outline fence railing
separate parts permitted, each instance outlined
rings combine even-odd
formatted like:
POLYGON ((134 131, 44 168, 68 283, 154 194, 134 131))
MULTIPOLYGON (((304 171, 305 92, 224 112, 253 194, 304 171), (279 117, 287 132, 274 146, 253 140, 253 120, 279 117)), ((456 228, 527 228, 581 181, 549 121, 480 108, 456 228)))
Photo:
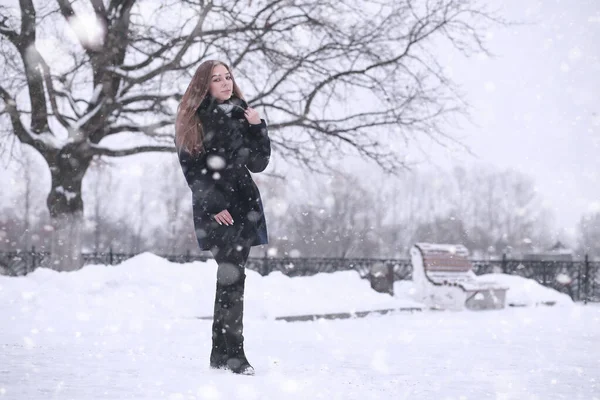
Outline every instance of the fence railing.
MULTIPOLYGON (((600 262, 590 262, 587 255, 583 261, 542 261, 509 259, 506 255, 499 260, 472 260, 474 273, 478 275, 490 273, 501 273, 521 276, 534 280, 543 285, 567 294, 575 301, 600 302, 600 262)), ((372 289, 393 294, 393 282, 412 278, 412 266, 409 259, 374 258, 290 258, 252 257, 248 261, 246 267, 264 276, 277 271, 291 277, 313 275, 318 273, 355 270, 361 278, 370 279, 372 289)), ((31 251, 9 252, 0 252, 0 269, 4 269, 4 274, 15 276, 25 275, 42 266, 49 256, 49 252, 39 252, 32 247, 31 251)), ((110 251, 105 253, 82 253, 84 264, 116 265, 137 255, 110 251)), ((205 261, 212 258, 205 255, 197 255, 189 253, 174 255, 158 255, 172 262, 185 263, 196 261, 205 261)))

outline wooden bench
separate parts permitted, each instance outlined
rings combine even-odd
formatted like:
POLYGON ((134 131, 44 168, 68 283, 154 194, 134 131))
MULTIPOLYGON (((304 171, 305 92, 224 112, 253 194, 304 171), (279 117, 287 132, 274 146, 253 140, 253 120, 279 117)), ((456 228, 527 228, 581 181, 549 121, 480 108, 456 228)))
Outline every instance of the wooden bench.
POLYGON ((505 307, 506 292, 509 288, 493 283, 485 283, 477 281, 476 277, 472 270, 472 264, 468 258, 469 251, 462 245, 418 243, 411 248, 410 252, 413 269, 413 279, 418 300, 424 303, 430 308, 460 310, 466 308, 475 310, 490 309, 500 309, 505 307))

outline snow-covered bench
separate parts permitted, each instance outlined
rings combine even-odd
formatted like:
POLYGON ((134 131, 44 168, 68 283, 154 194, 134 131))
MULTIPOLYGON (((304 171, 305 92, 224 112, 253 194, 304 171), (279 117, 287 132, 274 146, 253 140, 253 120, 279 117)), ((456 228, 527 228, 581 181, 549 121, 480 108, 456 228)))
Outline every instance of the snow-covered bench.
POLYGON ((433 308, 460 310, 464 308, 481 310, 482 309, 499 309, 505 307, 506 287, 492 283, 486 283, 478 282, 472 269, 472 265, 468 257, 468 250, 462 245, 457 245, 422 243, 417 243, 411 248, 410 252, 413 269, 413 279, 418 300, 433 308))

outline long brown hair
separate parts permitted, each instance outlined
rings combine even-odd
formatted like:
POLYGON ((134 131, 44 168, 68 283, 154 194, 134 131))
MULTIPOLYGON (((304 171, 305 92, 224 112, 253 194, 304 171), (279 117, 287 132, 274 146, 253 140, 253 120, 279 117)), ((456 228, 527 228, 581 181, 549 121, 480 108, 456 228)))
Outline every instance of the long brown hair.
POLYGON ((191 81, 178 106, 175 127, 176 134, 175 139, 176 146, 178 150, 184 149, 192 154, 196 154, 204 150, 202 145, 204 136, 200 120, 196 111, 206 96, 210 96, 209 91, 213 69, 219 65, 223 65, 230 73, 233 84, 233 95, 243 100, 243 96, 234 79, 233 75, 229 66, 221 61, 213 60, 207 60, 198 67, 191 81))

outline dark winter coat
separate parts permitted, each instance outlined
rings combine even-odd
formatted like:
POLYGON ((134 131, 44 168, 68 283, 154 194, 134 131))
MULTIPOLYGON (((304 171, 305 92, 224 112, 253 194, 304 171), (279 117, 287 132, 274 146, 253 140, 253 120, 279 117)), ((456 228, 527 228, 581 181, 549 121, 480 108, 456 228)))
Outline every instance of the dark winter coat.
POLYGON ((236 105, 230 118, 217 104, 210 95, 201 104, 197 111, 204 133, 204 151, 195 156, 184 150, 180 150, 178 154, 183 173, 192 192, 194 226, 199 246, 203 251, 230 245, 254 246, 268 243, 267 228, 260 193, 249 172, 261 172, 268 166, 271 150, 270 141, 265 121, 261 120, 260 124, 250 125, 243 114, 248 105, 242 99, 232 98, 229 102, 236 105), (221 225, 214 219, 214 215, 226 209, 234 220, 233 225, 221 225))

